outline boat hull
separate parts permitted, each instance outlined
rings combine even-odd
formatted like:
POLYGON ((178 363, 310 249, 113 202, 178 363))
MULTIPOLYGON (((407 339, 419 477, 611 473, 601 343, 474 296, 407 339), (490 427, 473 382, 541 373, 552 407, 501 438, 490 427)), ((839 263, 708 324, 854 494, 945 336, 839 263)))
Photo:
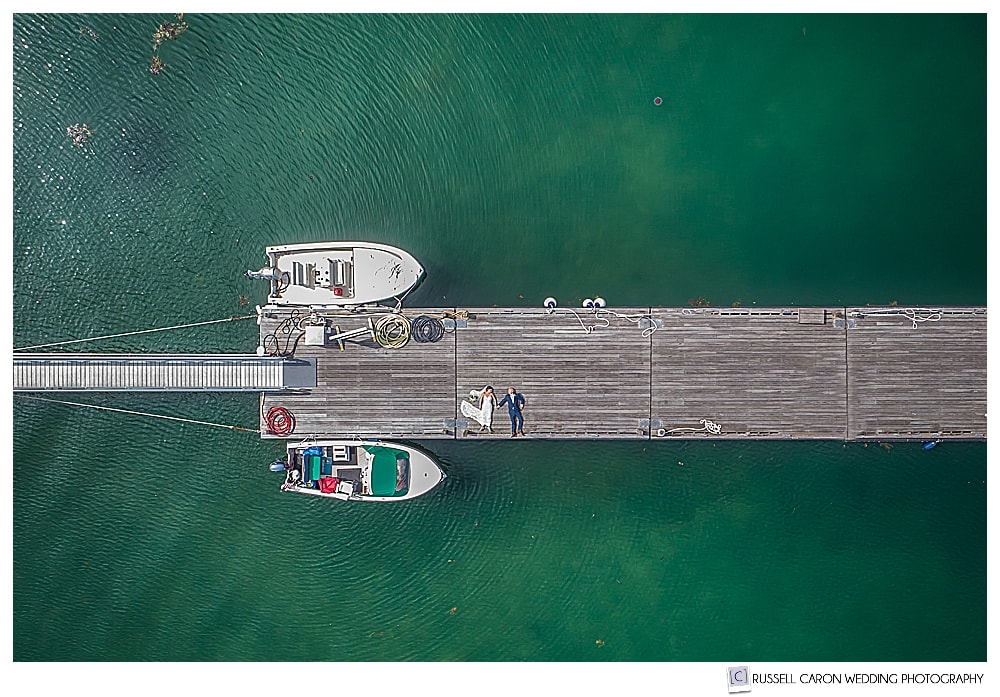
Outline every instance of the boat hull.
POLYGON ((376 303, 392 299, 399 300, 421 281, 425 272, 419 262, 407 252, 392 246, 366 242, 324 242, 271 246, 266 248, 270 271, 272 275, 268 304, 274 306, 287 306, 319 308, 352 306, 376 303))
POLYGON ((436 461, 427 453, 411 445, 379 440, 311 439, 303 442, 287 444, 286 479, 281 490, 326 498, 360 501, 385 502, 409 500, 427 493, 443 481, 446 475, 436 461))

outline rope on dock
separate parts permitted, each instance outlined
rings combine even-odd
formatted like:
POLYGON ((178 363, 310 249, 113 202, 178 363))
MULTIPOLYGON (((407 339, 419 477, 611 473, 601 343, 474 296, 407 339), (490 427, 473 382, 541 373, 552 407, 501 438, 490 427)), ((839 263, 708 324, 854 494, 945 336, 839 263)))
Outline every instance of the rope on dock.
POLYGON ((373 327, 374 341, 384 348, 394 349, 403 347, 409 341, 411 333, 411 323, 404 315, 385 315, 376 320, 373 327))
POLYGON ((420 343, 434 343, 440 340, 444 336, 445 332, 444 326, 440 319, 424 315, 420 315, 413 319, 411 323, 411 333, 414 339, 420 343))
POLYGON ((283 407, 273 407, 265 414, 264 421, 268 432, 278 437, 286 437, 294 431, 295 425, 295 421, 294 417, 289 410, 283 407))
POLYGON ((650 314, 627 315, 603 308, 595 307, 593 313, 597 321, 603 322, 603 324, 586 324, 580 314, 571 308, 554 309, 550 312, 563 313, 567 312, 572 314, 580 324, 585 334, 589 335, 598 328, 611 326, 611 320, 607 317, 600 317, 601 314, 610 315, 638 325, 641 321, 645 320, 650 324, 641 331, 642 338, 647 338, 659 329, 650 314))
MULTIPOLYGON (((422 336, 426 336, 427 328, 418 325, 430 319, 435 326, 440 326, 441 337, 431 339, 432 343, 442 339, 443 334, 455 332, 459 322, 466 322, 470 319, 470 315, 469 311, 464 309, 455 311, 446 310, 436 314, 421 314, 411 319, 411 332, 415 340, 419 342, 423 341, 422 336), (448 325, 444 323, 445 320, 452 320, 448 325)), ((438 331, 435 327, 433 336, 437 335, 438 331)))
MULTIPOLYGON (((585 334, 590 335, 599 325, 587 325, 578 312, 571 308, 566 308, 559 310, 555 310, 553 311, 563 313, 567 312, 571 313, 577 320, 580 324, 585 334)), ((610 327, 610 321, 606 318, 602 321, 606 323, 602 326, 610 327)))
POLYGON ((910 308, 902 308, 904 309, 885 310, 863 311, 859 313, 861 317, 868 316, 903 316, 912 321, 912 328, 916 329, 919 323, 940 321, 943 317, 943 313, 940 309, 928 310, 920 310, 920 315, 916 309, 910 308))
POLYGON ((38 345, 22 347, 15 347, 12 351, 25 351, 64 345, 112 338, 116 338, 163 331, 201 326, 247 319, 256 318, 256 314, 251 315, 237 316, 214 320, 190 323, 186 324, 127 332, 115 334, 56 342, 38 345))
POLYGON ((716 435, 720 435, 722 431, 722 426, 708 419, 701 419, 698 421, 702 424, 702 428, 686 427, 678 427, 664 431, 663 435, 667 435, 675 432, 684 431, 695 433, 702 432, 707 432, 716 435))
POLYGON ((260 433, 259 429, 254 429, 233 425, 222 424, 160 414, 149 413, 91 404, 82 403, 16 394, 15 397, 32 400, 58 404, 75 406, 115 412, 184 422, 189 423, 230 429, 230 430, 256 433, 260 433))
POLYGON ((919 322, 938 321, 942 319, 943 315, 940 311, 933 311, 925 315, 917 315, 915 310, 911 309, 907 309, 905 316, 912 320, 912 328, 916 329, 919 322))
MULTIPOLYGON (((467 321, 471 318, 469 311, 464 309, 455 311, 447 310, 443 310, 442 312, 434 314, 422 313, 419 315, 410 315, 404 311, 397 311, 395 314, 406 317, 415 323, 418 318, 425 317, 432 319, 440 320, 467 321)), ((445 326, 445 332, 454 331, 454 327, 450 330, 445 326)))
POLYGON ((454 312, 450 311, 445 311, 441 313, 441 319, 452 319, 458 321, 468 321, 470 318, 470 314, 468 310, 458 310, 454 312))
POLYGON ((261 338, 261 345, 267 355, 286 356, 293 355, 298 342, 305 334, 304 323, 311 316, 297 309, 293 309, 286 318, 282 320, 274 330, 261 338))

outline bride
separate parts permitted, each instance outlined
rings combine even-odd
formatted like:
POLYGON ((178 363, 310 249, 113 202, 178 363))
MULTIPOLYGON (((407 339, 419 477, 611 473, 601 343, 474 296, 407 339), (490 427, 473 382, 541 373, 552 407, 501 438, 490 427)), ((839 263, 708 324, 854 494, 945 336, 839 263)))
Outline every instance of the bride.
POLYGON ((497 400, 492 387, 488 385, 481 390, 474 390, 470 392, 470 399, 474 399, 478 401, 479 407, 474 406, 474 402, 463 400, 460 406, 462 414, 468 418, 473 419, 481 425, 480 432, 485 431, 492 433, 492 425, 493 413, 496 408, 497 400))

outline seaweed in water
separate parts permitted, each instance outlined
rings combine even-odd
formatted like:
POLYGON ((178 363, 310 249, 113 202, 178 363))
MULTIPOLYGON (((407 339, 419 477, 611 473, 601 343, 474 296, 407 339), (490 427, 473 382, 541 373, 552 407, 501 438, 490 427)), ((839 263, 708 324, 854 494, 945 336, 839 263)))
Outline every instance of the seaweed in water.
POLYGON ((175 39, 188 28, 188 24, 183 20, 183 12, 176 15, 178 22, 166 21, 162 22, 153 34, 153 55, 151 65, 149 69, 152 75, 160 75, 165 66, 158 53, 160 46, 166 41, 175 39))
POLYGON ((153 34, 153 48, 154 52, 158 50, 161 44, 166 41, 175 39, 189 27, 183 19, 183 12, 177 15, 179 23, 167 21, 163 22, 153 34))
POLYGON ((74 146, 82 147, 88 142, 92 134, 86 123, 82 124, 82 127, 80 123, 67 127, 66 135, 72 138, 74 146))

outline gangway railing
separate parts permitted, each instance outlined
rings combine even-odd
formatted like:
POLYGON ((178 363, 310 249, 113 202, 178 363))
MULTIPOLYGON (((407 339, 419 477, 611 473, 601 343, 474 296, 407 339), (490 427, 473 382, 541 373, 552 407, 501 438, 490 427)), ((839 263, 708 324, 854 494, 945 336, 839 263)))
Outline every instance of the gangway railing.
POLYGON ((13 384, 15 392, 147 391, 276 391, 316 386, 316 360, 286 357, 260 356, 253 354, 145 354, 15 353, 13 357, 13 384))

